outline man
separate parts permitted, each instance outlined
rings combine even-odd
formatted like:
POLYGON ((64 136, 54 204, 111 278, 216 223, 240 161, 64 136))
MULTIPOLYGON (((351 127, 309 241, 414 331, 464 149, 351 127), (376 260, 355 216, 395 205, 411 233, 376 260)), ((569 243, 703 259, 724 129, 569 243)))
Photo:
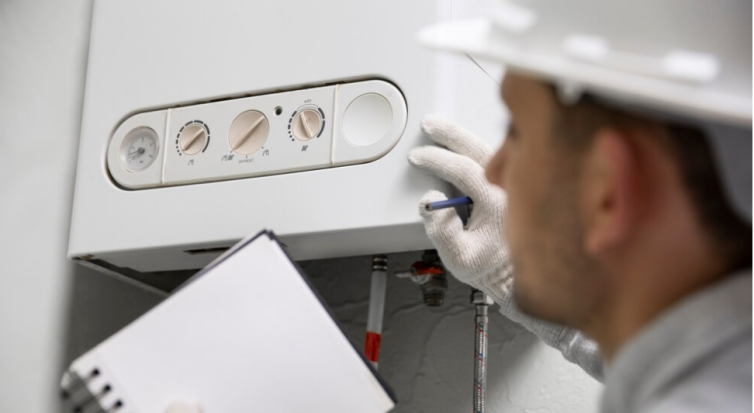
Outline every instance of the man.
POLYGON ((453 209, 426 212, 422 205, 446 198, 444 194, 432 190, 422 199, 420 208, 428 234, 449 270, 460 280, 486 292, 500 304, 502 313, 526 326, 606 385, 601 408, 605 412, 751 412, 751 293, 751 2, 666 1, 659 8, 649 1, 603 2, 583 1, 505 3, 492 22, 465 22, 428 28, 419 37, 433 46, 495 59, 507 65, 501 92, 512 118, 504 146, 491 158, 484 142, 450 122, 430 116, 422 124, 428 136, 448 149, 429 147, 413 149, 408 161, 445 179, 472 198, 475 204, 466 229, 453 209))

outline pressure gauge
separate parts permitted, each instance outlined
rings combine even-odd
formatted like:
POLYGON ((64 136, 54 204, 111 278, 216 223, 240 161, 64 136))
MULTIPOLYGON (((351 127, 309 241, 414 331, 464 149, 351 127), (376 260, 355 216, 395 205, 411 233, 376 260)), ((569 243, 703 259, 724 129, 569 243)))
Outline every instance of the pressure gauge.
POLYGON ((124 139, 120 149, 120 160, 125 169, 131 172, 138 172, 143 170, 152 164, 158 155, 159 150, 158 135, 154 130, 148 127, 139 127, 129 132, 124 139))

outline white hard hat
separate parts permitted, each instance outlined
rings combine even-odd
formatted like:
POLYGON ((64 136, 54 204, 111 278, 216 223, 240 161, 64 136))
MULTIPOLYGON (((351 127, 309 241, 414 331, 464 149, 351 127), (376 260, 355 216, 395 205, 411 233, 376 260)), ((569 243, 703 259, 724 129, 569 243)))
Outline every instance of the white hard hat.
POLYGON ((741 217, 751 224, 752 214, 751 124, 752 118, 752 0, 634 0, 630 1, 580 0, 499 0, 499 5, 484 19, 435 24, 419 32, 419 41, 427 46, 458 52, 502 62, 508 71, 523 73, 551 82, 558 88, 560 96, 576 98, 583 92, 629 107, 638 107, 689 120, 705 129, 708 133, 718 168, 731 204, 741 217))

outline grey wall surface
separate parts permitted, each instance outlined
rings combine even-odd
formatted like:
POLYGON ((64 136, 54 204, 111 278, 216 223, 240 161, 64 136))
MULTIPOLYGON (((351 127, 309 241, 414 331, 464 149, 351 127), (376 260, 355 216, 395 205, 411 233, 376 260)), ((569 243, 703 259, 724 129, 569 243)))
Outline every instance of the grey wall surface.
MULTIPOLYGON (((444 305, 437 308, 426 307, 422 302, 419 287, 408 280, 390 276, 388 282, 382 351, 380 357, 380 372, 395 391, 399 402, 395 412, 463 412, 472 410, 474 327, 475 309, 469 302, 471 288, 450 277, 448 291, 444 305)), ((495 308, 490 312, 488 385, 487 412, 561 412, 586 413, 596 411, 601 385, 564 359, 560 353, 542 343, 537 337, 498 313, 495 308)), ((342 259, 311 261, 302 264, 302 268, 330 306, 351 340, 361 349, 364 342, 370 285, 371 257, 355 257, 342 259)), ((390 270, 406 269, 421 257, 421 252, 388 255, 390 270)))
POLYGON ((51 412, 57 409, 57 386, 63 356, 66 308, 73 264, 66 260, 71 195, 84 84, 91 4, 89 0, 54 1, 32 0, 1 0, 0 5, 0 177, 0 257, 3 267, 0 278, 0 412, 51 412))
MULTIPOLYGON (((56 390, 61 371, 70 361, 160 302, 161 297, 66 261, 67 233, 84 83, 91 7, 91 0, 1 0, 0 5, 0 173, 0 257, 5 265, 0 280, 0 412, 40 412, 61 411, 56 390)), ((398 412, 453 412, 470 410, 472 385, 473 309, 468 303, 468 288, 452 279, 445 306, 433 310, 422 305, 418 288, 409 281, 390 277, 380 370, 399 398, 398 412)), ((532 335, 495 312, 491 316, 488 412, 595 412, 601 386, 532 335)), ((370 256, 301 263, 358 348, 363 346, 369 290, 370 256)), ((406 268, 421 255, 417 252, 390 255, 391 268, 406 268)))

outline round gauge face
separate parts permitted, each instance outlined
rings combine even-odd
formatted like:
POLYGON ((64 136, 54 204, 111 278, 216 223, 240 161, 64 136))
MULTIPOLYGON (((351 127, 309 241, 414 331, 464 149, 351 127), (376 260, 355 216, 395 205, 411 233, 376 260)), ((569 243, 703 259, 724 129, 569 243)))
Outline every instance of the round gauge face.
POLYGON ((146 127, 139 127, 129 132, 122 143, 120 153, 120 159, 123 166, 130 172, 139 172, 150 166, 156 158, 159 150, 158 137, 157 133, 153 129, 146 127))

